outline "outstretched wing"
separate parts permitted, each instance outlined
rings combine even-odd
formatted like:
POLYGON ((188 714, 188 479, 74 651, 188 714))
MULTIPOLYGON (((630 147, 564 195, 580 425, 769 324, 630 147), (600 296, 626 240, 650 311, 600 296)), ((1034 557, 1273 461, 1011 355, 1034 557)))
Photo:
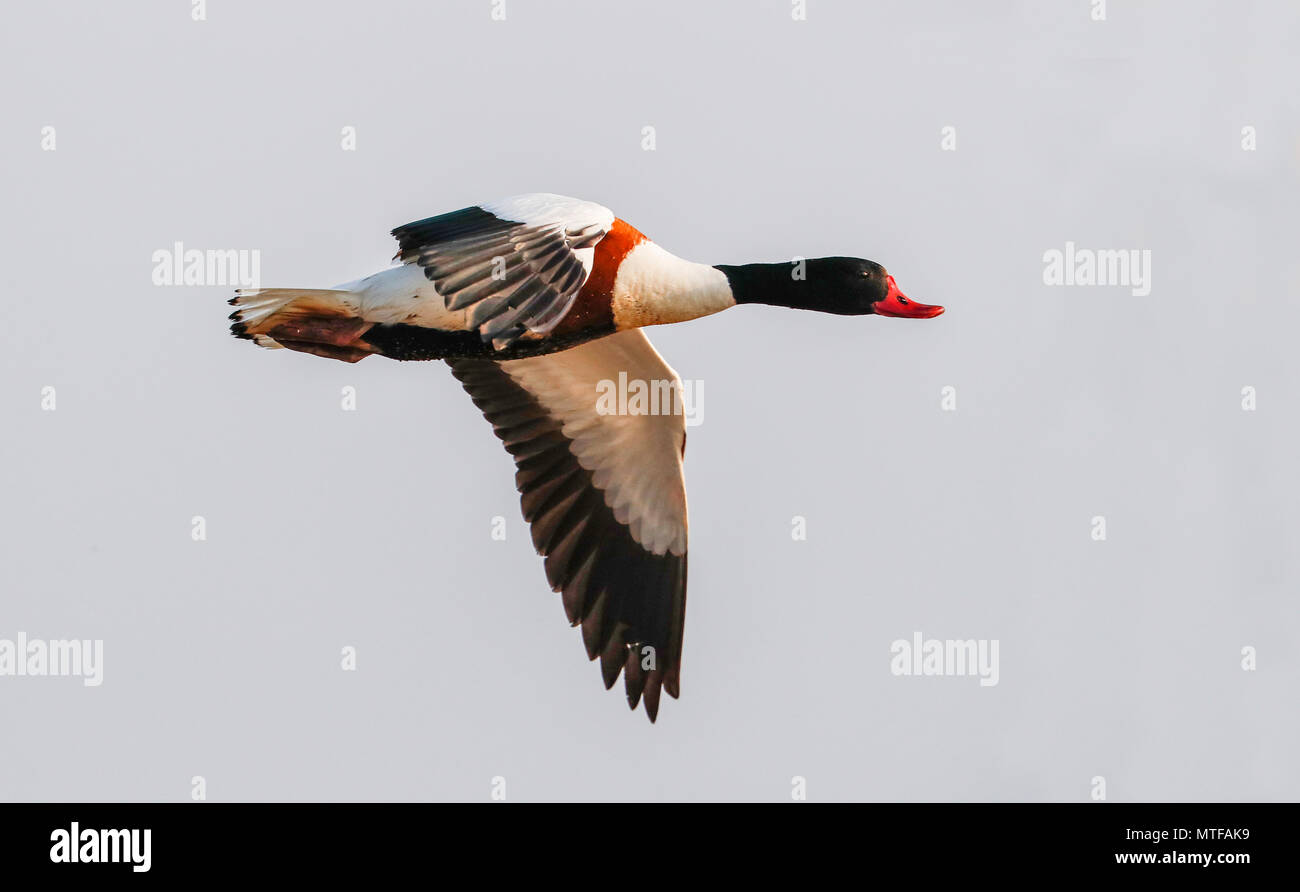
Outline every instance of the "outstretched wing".
POLYGON ((641 699, 652 722, 657 714, 661 688, 678 697, 686 589, 688 521, 682 466, 685 438, 680 381, 639 330, 629 330, 546 356, 499 362, 481 359, 447 360, 453 371, 515 459, 523 512, 552 588, 560 592, 570 623, 580 625, 589 660, 599 658, 607 689, 623 674, 628 701, 633 710, 641 699), (616 405, 598 402, 606 381, 616 387, 622 374, 661 396, 648 404, 658 414, 618 414, 616 405))
POLYGON ((392 230, 399 243, 398 255, 404 262, 420 264, 451 311, 470 308, 468 325, 499 350, 528 332, 546 334, 564 317, 590 273, 594 260, 594 246, 611 228, 615 215, 602 205, 547 193, 533 193, 456 211, 410 223, 392 230))

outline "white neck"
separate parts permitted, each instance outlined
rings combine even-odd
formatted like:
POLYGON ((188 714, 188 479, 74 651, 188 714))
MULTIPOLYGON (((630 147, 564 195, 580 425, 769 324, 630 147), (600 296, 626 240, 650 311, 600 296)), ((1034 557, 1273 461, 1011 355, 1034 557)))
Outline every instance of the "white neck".
POLYGON ((683 321, 718 312, 736 304, 726 277, 720 270, 708 265, 683 260, 648 240, 634 247, 620 262, 613 287, 612 306, 616 327, 622 329, 683 321))

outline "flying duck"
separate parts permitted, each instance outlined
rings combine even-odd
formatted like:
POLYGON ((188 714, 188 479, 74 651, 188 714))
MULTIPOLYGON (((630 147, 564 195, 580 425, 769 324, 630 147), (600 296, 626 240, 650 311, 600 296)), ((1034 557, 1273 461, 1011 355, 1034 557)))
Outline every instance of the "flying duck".
POLYGON ((625 378, 670 388, 680 407, 681 381, 650 343, 642 328, 707 316, 738 304, 757 303, 849 315, 933 318, 945 309, 910 301, 881 264, 848 256, 731 266, 695 263, 674 256, 598 203, 535 192, 431 217, 393 229, 402 265, 329 289, 261 289, 236 292, 231 333, 267 348, 285 348, 351 363, 375 354, 399 360, 445 360, 515 460, 523 513, 553 591, 560 592, 569 622, 580 627, 589 660, 599 659, 607 690, 622 673, 630 708, 641 702, 653 723, 663 690, 678 698, 686 595, 688 526, 683 470, 685 419, 680 411, 643 414, 611 412, 597 404, 601 383, 625 378))

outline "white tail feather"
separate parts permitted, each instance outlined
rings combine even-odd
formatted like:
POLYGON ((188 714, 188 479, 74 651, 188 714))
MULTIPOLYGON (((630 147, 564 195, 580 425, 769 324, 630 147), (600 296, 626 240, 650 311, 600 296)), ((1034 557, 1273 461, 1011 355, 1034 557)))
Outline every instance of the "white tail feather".
POLYGON ((266 289, 240 289, 229 303, 237 308, 231 315, 233 333, 237 336, 251 339, 260 346, 274 349, 281 346, 268 332, 286 322, 323 317, 359 317, 361 313, 359 295, 351 291, 331 289, 270 288, 266 289))
POLYGON ((363 318, 360 293, 345 289, 260 289, 239 291, 230 303, 237 308, 231 315, 231 332, 237 337, 253 340, 256 345, 272 349, 282 347, 349 362, 355 362, 374 352, 360 337, 374 324, 363 318))

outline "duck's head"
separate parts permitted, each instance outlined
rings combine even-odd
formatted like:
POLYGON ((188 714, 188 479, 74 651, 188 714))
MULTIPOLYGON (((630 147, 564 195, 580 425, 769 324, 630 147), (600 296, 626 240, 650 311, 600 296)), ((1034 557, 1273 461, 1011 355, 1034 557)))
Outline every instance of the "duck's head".
POLYGON ((862 258, 830 257, 794 261, 790 263, 719 266, 726 276, 737 303, 758 303, 813 310, 841 315, 875 315, 904 318, 932 318, 945 312, 943 306, 922 304, 909 299, 898 287, 893 276, 880 264, 862 258))
POLYGON ((808 260, 806 264, 807 280, 816 293, 811 295, 813 302, 809 307, 843 315, 874 315, 904 318, 932 318, 944 313, 944 307, 914 302, 899 289, 893 276, 881 265, 873 261, 859 258, 834 257, 808 260))

